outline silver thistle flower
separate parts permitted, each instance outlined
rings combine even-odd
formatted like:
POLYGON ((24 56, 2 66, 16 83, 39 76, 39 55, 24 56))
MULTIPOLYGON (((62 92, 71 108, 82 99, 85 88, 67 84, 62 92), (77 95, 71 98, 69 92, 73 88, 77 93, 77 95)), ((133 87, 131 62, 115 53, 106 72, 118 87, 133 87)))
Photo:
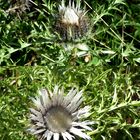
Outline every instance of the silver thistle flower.
POLYGON ((77 89, 71 89, 68 94, 65 97, 63 89, 60 90, 56 85, 52 94, 52 92, 45 89, 43 89, 39 90, 39 95, 40 96, 33 100, 35 107, 36 108, 30 108, 31 113, 30 116, 31 125, 29 129, 30 133, 36 135, 39 140, 49 140, 53 139, 54 140, 58 140, 61 138, 65 140, 72 140, 76 137, 78 136, 84 139, 90 140, 91 139, 88 135, 83 132, 86 130, 91 130, 91 128, 87 125, 91 125, 93 123, 90 121, 82 121, 81 123, 80 119, 88 116, 89 114, 90 107, 89 106, 85 106, 84 108, 79 109, 79 107, 82 102, 82 91, 78 92, 77 89))
POLYGON ((73 1, 69 0, 69 5, 67 6, 65 6, 65 2, 66 1, 62 0, 61 5, 59 5, 59 14, 58 19, 56 25, 57 32, 59 33, 63 40, 73 40, 83 36, 88 30, 88 18, 84 15, 86 15, 86 12, 84 8, 82 11, 81 7, 81 3, 80 5, 81 1, 79 0, 76 1, 78 2, 74 2, 74 0, 73 1))

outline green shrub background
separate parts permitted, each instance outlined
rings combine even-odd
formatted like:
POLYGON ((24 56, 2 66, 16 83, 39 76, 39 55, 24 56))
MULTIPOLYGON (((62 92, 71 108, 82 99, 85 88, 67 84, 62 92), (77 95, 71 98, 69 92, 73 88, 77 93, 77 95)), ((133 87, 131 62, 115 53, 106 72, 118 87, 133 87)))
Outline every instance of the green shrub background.
POLYGON ((86 43, 90 48, 88 52, 90 56, 89 62, 85 62, 85 57, 77 57, 75 54, 81 50, 76 49, 69 51, 65 51, 63 45, 67 43, 59 40, 59 37, 54 28, 58 11, 58 5, 62 2, 59 0, 34 0, 35 4, 31 4, 29 9, 23 11, 19 10, 7 12, 12 8, 18 5, 16 1, 8 0, 9 1, 0 0, 0 140, 35 140, 35 137, 27 133, 29 110, 32 104, 31 97, 35 97, 39 88, 45 87, 53 90, 54 85, 63 86, 67 94, 71 87, 76 87, 85 91, 83 95, 84 101, 82 105, 92 105, 91 114, 88 118, 96 123, 92 126, 93 131, 87 133, 91 136, 92 140, 140 140, 140 48, 140 1, 138 0, 125 1, 119 0, 90 0, 82 1, 82 6, 86 5, 88 11, 87 16, 89 17, 91 25, 91 30, 90 34, 76 41, 80 43, 86 43))

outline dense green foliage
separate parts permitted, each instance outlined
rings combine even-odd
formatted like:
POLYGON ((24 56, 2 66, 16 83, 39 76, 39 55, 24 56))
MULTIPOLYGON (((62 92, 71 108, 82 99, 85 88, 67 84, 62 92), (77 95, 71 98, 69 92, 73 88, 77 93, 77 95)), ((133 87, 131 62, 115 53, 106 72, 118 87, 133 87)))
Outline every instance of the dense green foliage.
POLYGON ((82 6, 86 5, 87 15, 90 20, 90 30, 88 35, 72 43, 72 44, 81 43, 85 43, 89 46, 89 50, 87 52, 87 56, 79 56, 77 55, 83 51, 76 48, 70 51, 66 51, 63 45, 71 42, 62 42, 54 27, 58 11, 58 6, 62 1, 46 0, 35 0, 34 3, 30 3, 25 6, 24 4, 13 0, 0 0, 0 84, 0 140, 35 140, 34 136, 27 133, 29 109, 31 105, 31 97, 36 96, 38 89, 42 87, 53 89, 55 84, 63 86, 66 92, 67 93, 71 87, 76 87, 84 90, 84 102, 82 105, 92 105, 90 119, 95 122, 92 132, 87 132, 92 138, 92 140, 136 140, 140 139, 140 54, 140 0, 132 0, 127 2, 122 0, 90 0, 82 1, 82 6))

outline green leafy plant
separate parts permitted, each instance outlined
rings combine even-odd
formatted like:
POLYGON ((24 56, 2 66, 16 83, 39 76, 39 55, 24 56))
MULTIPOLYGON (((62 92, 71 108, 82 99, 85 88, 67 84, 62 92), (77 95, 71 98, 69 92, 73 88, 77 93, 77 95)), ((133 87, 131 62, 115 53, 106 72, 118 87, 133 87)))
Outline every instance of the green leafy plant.
MULTIPOLYGON (((31 104, 31 98, 36 97, 38 89, 43 88, 53 89, 54 85, 63 86, 67 93, 73 86, 83 91, 83 95, 84 101, 81 106, 89 105, 92 106, 90 113, 87 119, 93 121, 92 131, 86 133, 94 140, 140 140, 140 87, 139 82, 140 72, 139 68, 140 60, 140 51, 139 47, 140 41, 140 17, 139 19, 140 12, 139 8, 140 2, 139 0, 126 1, 120 0, 107 0, 81 1, 81 8, 85 6, 87 11, 86 16, 88 16, 90 25, 90 29, 87 35, 79 39, 73 41, 63 42, 60 35, 55 28, 56 21, 58 14, 58 6, 61 5, 61 1, 40 0, 28 1, 29 5, 24 7, 24 10, 14 9, 18 2, 13 0, 6 1, 0 0, 0 115, 0 140, 35 140, 36 138, 27 132, 29 111, 31 104), (68 45, 71 49, 65 49, 68 45)), ((66 5, 69 3, 66 0, 66 5)))

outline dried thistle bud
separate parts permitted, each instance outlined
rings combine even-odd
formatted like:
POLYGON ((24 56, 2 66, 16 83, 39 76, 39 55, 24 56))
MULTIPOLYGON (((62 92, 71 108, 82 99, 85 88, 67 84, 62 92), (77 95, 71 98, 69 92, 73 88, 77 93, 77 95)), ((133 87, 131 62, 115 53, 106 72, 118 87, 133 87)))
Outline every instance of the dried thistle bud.
POLYGON ((79 38, 83 36, 87 33, 88 29, 88 19, 86 15, 86 11, 84 8, 82 11, 80 3, 81 2, 80 0, 76 2, 69 0, 69 2, 68 6, 65 6, 65 4, 64 0, 62 0, 61 6, 60 4, 59 7, 59 14, 56 24, 56 29, 57 31, 60 35, 63 41, 64 40, 73 40, 79 38))
POLYGON ((12 0, 11 3, 10 8, 6 11, 7 13, 14 14, 16 13, 18 16, 25 12, 26 10, 30 8, 30 3, 33 1, 29 0, 16 0, 13 2, 12 0))

